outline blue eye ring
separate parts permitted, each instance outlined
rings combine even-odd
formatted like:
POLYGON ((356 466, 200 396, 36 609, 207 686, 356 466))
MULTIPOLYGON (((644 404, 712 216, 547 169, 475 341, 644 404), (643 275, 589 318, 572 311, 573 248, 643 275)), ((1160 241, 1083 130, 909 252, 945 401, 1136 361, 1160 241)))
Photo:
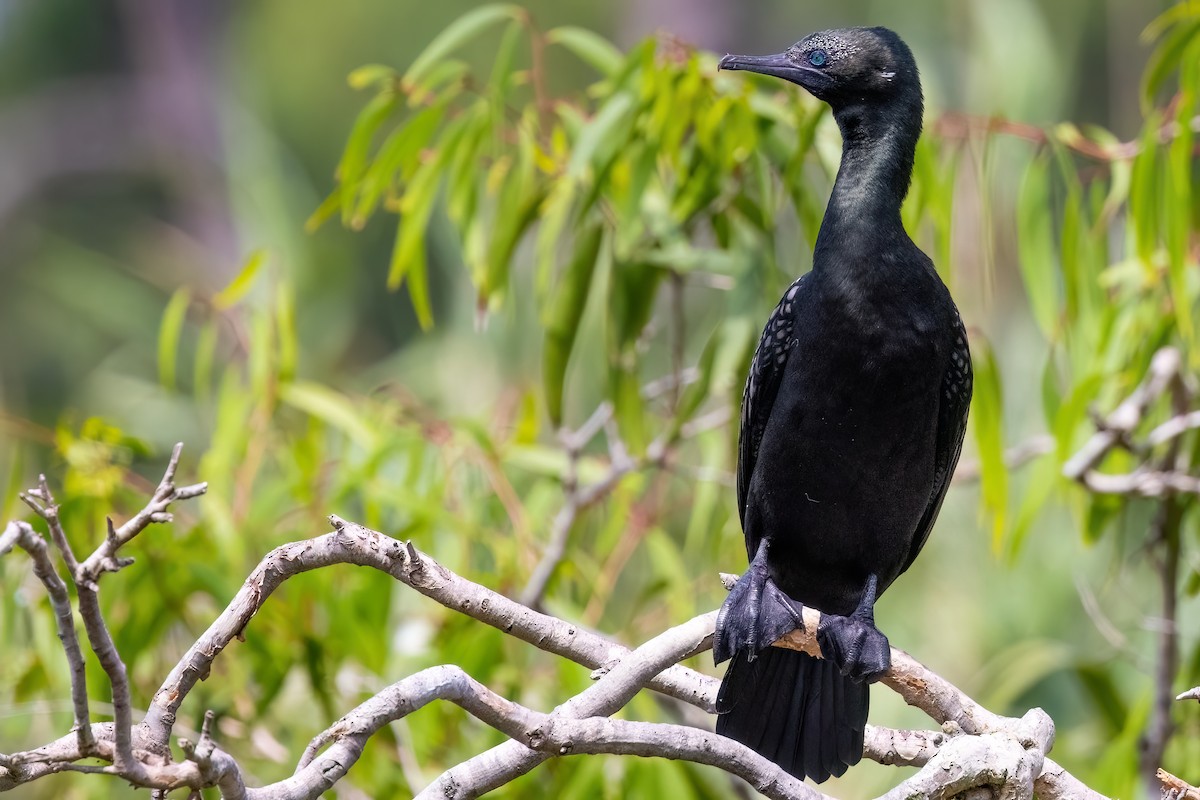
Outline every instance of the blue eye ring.
POLYGON ((821 49, 812 50, 808 55, 808 60, 811 65, 815 67, 823 67, 827 62, 827 56, 825 51, 821 49))

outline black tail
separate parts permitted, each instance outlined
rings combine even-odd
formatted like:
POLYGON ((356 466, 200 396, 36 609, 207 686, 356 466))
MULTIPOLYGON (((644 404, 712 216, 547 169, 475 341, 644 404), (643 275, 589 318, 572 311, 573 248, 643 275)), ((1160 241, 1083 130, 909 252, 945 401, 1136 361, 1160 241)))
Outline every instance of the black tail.
POLYGON ((722 682, 717 701, 717 733, 742 742, 798 778, 808 777, 817 782, 842 774, 861 759, 869 701, 869 685, 843 676, 832 662, 789 649, 765 647, 753 662, 747 660, 745 650, 735 655, 722 682))

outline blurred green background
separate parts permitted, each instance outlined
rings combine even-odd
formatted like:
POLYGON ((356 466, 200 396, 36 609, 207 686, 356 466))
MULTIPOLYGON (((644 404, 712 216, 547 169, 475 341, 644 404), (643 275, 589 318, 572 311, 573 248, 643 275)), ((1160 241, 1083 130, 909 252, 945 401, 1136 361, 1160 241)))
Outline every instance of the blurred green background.
MULTIPOLYGON (((276 544, 325 532, 329 512, 405 537, 465 576, 515 597, 535 567, 562 499, 564 456, 548 420, 542 390, 542 324, 530 296, 529 242, 516 251, 512 291, 481 297, 462 264, 455 225, 437 214, 425 240, 433 327, 423 331, 407 291, 387 292, 396 222, 380 213, 357 231, 329 222, 310 232, 305 223, 336 187, 335 170, 366 95, 347 86, 350 71, 373 62, 403 70, 438 32, 478 4, 310 0, 188 3, 181 0, 0 0, 0 482, 5 519, 25 513, 15 494, 46 471, 80 550, 100 540, 105 514, 132 514, 176 441, 185 441, 184 473, 212 484, 211 494, 128 547, 139 564, 105 581, 102 597, 142 706, 175 661, 232 596, 256 561, 276 544)), ((1129 794, 1136 784, 1137 738, 1148 713, 1156 642, 1157 586, 1139 539, 1153 508, 1131 502, 1108 537, 1087 536, 1079 490, 1066 487, 1040 502, 1015 545, 969 480, 953 490, 925 554, 879 606, 880 627, 899 645, 999 713, 1043 706, 1059 724, 1055 759, 1103 792, 1129 794)), ((539 1, 525 4, 542 31, 564 24, 592 29, 627 48, 655 33, 718 52, 776 52, 813 29, 886 24, 907 39, 921 66, 930 122, 951 111, 1049 128, 1065 120, 1136 140, 1145 124, 1138 86, 1154 48, 1138 34, 1172 3, 1146 0, 947 0, 739 3, 732 0, 539 1)), ((587 685, 587 671, 546 656, 371 574, 336 569, 295 579, 276 594, 184 707, 180 728, 194 727, 206 707, 218 710, 220 739, 261 783, 287 775, 307 740, 376 688, 432 664, 452 662, 514 699, 545 711, 587 685)), ((637 469, 579 519, 544 601, 548 610, 634 643, 721 602, 717 573, 745 566, 731 483, 734 429, 719 415, 737 402, 747 353, 731 345, 719 350, 704 408, 716 426, 687 440, 665 469, 637 469)), ((1019 141, 966 146, 946 188, 947 226, 936 247, 966 321, 994 353, 1004 380, 1002 443, 1012 445, 1044 432, 1045 367, 1056 343, 1035 322, 1022 281, 1015 193, 1029 150, 1019 141)), ((70 727, 69 685, 44 599, 22 556, 0 560, 0 753, 34 746, 70 727)), ((699 269, 656 298, 636 375, 644 382, 698 361, 720 320, 761 325, 781 289, 810 262, 801 226, 781 221, 778 253, 748 281, 699 269), (682 332, 670 322, 676 301, 688 310, 682 332)), ((405 796, 500 737, 457 710, 435 707, 417 713, 374 741, 337 796, 405 796)), ((497 796, 714 797, 745 791, 715 770, 658 761, 578 757, 548 764, 497 796)), ((564 423, 576 428, 606 396, 605 309, 589 306, 568 374, 564 423)), ((17 797, 98 797, 130 792, 114 783, 59 775, 13 793, 17 797)), ((1200 715, 1180 708, 1171 765, 1200 781, 1200 715)), ((836 796, 870 796, 898 782, 899 771, 866 763, 829 787, 836 796)), ((545 75, 551 93, 574 97, 597 78, 590 65, 558 54, 545 75)), ((1177 691, 1200 682, 1194 599, 1179 612, 1184 664, 1177 691)), ((875 689, 871 722, 904 728, 930 725, 884 689, 875 689)), ((486 79, 500 35, 493 30, 455 52, 486 79)), ((678 719, 677 707, 639 696, 630 716, 678 719)), ((1012 472, 1011 517, 1020 517, 1032 467, 1012 472)), ((593 442, 579 470, 585 480, 604 472, 608 453, 593 442)), ((824 120, 816 145, 836 157, 836 134, 824 120)), ((647 438, 658 436, 671 410, 646 415, 647 438)), ((93 699, 108 691, 95 661, 89 664, 93 699)), ((786 92, 776 102, 815 107, 786 92)))

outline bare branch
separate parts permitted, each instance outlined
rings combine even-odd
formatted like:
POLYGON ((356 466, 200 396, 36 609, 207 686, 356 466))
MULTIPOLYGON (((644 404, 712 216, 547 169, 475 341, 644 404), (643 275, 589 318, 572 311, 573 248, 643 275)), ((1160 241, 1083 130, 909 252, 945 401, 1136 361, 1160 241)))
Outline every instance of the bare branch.
MULTIPOLYGON (((571 531, 580 513, 609 495, 628 473, 650 466, 663 466, 667 453, 667 443, 659 438, 650 444, 644 457, 637 460, 631 457, 613 429, 613 406, 607 401, 600 404, 586 421, 576 431, 562 430, 558 435, 567 455, 567 465, 563 475, 564 503, 552 521, 547 546, 518 598, 521 604, 540 610, 541 600, 554 574, 565 555, 571 531), (578 468, 582 450, 602 430, 609 430, 610 468, 600 480, 586 486, 578 485, 578 468)), ((668 375, 642 387, 641 396, 649 400, 667 393, 676 398, 682 388, 698 379, 699 369, 678 367, 668 375)), ((707 427, 694 425, 680 431, 685 439, 707 427)), ((727 410, 713 420, 706 420, 707 424, 723 425, 730 417, 727 410)))
POLYGON ((881 764, 889 766, 924 766, 938 751, 946 739, 945 733, 940 732, 905 730, 885 728, 867 724, 864 737, 864 756, 881 764))
MULTIPOLYGON (((1042 145, 1054 142, 1096 161, 1105 162, 1128 160, 1135 158, 1142 149, 1143 143, 1139 140, 1112 143, 1095 141, 1087 138, 1073 129, 1061 131, 997 117, 986 117, 961 113, 945 113, 935 121, 933 128, 938 136, 953 139, 966 139, 972 136, 987 136, 1000 133, 1042 145)), ((1181 135, 1184 127, 1169 115, 1158 131, 1158 140, 1164 144, 1181 135)), ((1189 124, 1192 131, 1200 131, 1200 117, 1194 117, 1189 124)))
POLYGON ((1193 411, 1176 416, 1153 429, 1147 436, 1147 444, 1152 447, 1157 446, 1179 437, 1192 430, 1200 428, 1200 411, 1193 411))
MULTIPOLYGON (((336 531, 316 538, 283 545, 270 552, 253 571, 226 609, 181 659, 155 695, 145 720, 155 740, 166 744, 179 707, 197 681, 207 676, 212 661, 244 628, 270 594, 287 578, 310 570, 341 563, 372 567, 387 573, 430 598, 554 654, 561 655, 593 669, 616 663, 630 651, 625 647, 565 621, 535 611, 493 591, 458 576, 412 546, 334 516, 336 531)), ((656 676, 649 684, 655 690, 689 703, 707 694, 705 682, 713 679, 676 665, 656 676)), ((705 710, 712 711, 711 701, 705 710)))
POLYGON ((1200 479, 1183 473, 1148 469, 1138 469, 1131 473, 1116 475, 1088 471, 1079 478, 1080 482, 1093 493, 1104 494, 1134 495, 1150 498, 1160 498, 1173 493, 1200 494, 1200 479))
POLYGON ((1038 798, 1059 798, 1063 800, 1110 800, 1106 796, 1093 790, 1051 759, 1045 758, 1042 772, 1035 783, 1035 790, 1038 798))
MULTIPOLYGON (((627 703, 648 680, 663 669, 686 657, 710 648, 716 615, 713 611, 667 631, 642 645, 625 657, 592 686, 556 709, 555 716, 579 719, 613 714, 627 703)), ((417 798, 453 798, 478 796, 508 783, 545 761, 550 755, 531 750, 519 741, 510 740, 445 772, 420 794, 417 798)))
POLYGON ((240 769, 232 757, 217 748, 211 734, 213 713, 210 709, 205 715, 199 740, 195 745, 187 739, 181 738, 178 743, 186 758, 198 767, 201 786, 215 786, 219 788, 223 800, 242 800, 247 797, 247 791, 241 776, 240 769))
POLYGON ((117 550, 152 523, 170 522, 172 517, 168 510, 171 503, 177 500, 190 499, 204 494, 208 484, 203 483, 182 487, 175 487, 174 479, 183 445, 178 442, 174 448, 163 477, 149 503, 133 517, 118 528, 113 528, 110 521, 109 532, 104 541, 75 571, 76 582, 81 586, 95 583, 102 572, 115 572, 127 566, 131 561, 117 558, 117 550))
POLYGON ((1200 789, 1162 769, 1157 769, 1156 778, 1162 787, 1163 791, 1163 797, 1172 800, 1200 800, 1200 789))
POLYGON ((1183 362, 1180 353, 1175 348, 1163 348, 1157 352, 1153 358, 1146 378, 1103 422, 1102 426, 1063 467, 1063 475, 1074 480, 1081 480, 1096 467, 1108 452, 1139 425, 1149 407, 1178 377, 1183 362))
POLYGON ((1195 687, 1178 695, 1175 699, 1178 701, 1182 701, 1191 699, 1200 701, 1200 687, 1195 687))
MULTIPOLYGON (((1054 438, 1048 435, 1037 435, 1006 450, 1003 458, 1005 466, 1010 469, 1015 469, 1045 454, 1052 452, 1054 448, 1054 438)), ((981 466, 979 460, 960 460, 952 477, 952 483, 968 483, 979 479, 981 472, 981 466)))
POLYGON ((951 738, 920 772, 881 796, 878 800, 906 800, 917 797, 938 800, 957 796, 976 787, 993 787, 1001 798, 1034 798, 1035 779, 1042 769, 1042 754, 1035 746, 1026 750, 1014 736, 998 733, 976 736, 959 736, 951 738))
MULTIPOLYGON (((24 493, 22 498, 34 511, 47 520, 56 543, 71 571, 78 593, 80 615, 90 644, 111 683, 114 722, 113 735, 114 742, 113 769, 133 782, 144 786, 147 779, 141 762, 133 755, 132 704, 127 672, 103 617, 98 598, 98 578, 102 572, 119 570, 133 561, 118 557, 118 549, 151 523, 169 521, 168 507, 174 500, 194 497, 204 493, 207 484, 198 484, 177 490, 174 481, 182 448, 181 442, 175 446, 163 477, 150 502, 136 515, 117 530, 109 519, 104 541, 84 563, 78 564, 61 525, 53 496, 43 476, 37 489, 24 493)), ((87 752, 94 742, 85 741, 91 732, 87 714, 87 702, 82 659, 74 632, 74 622, 67 597, 64 610, 56 603, 60 634, 72 669, 72 693, 81 752, 87 752), (70 628, 69 637, 64 637, 64 623, 70 628)), ((62 582, 50 567, 55 579, 62 582)), ((45 543, 38 537, 44 551, 45 543)))
MULTIPOLYGON (((453 665, 429 668, 390 686, 352 711, 311 742, 294 775, 285 782, 290 790, 287 795, 262 794, 266 797, 312 798, 341 778, 358 757, 370 736, 386 725, 438 699, 452 701, 482 721, 510 736, 539 761, 555 756, 601 753, 681 758, 719 767, 742 777, 767 796, 784 800, 814 800, 825 797, 741 744, 701 729, 676 725, 614 720, 600 716, 578 718, 565 715, 565 708, 550 714, 536 712, 499 696, 453 665), (318 751, 329 744, 329 749, 318 756, 318 751)), ((447 794, 437 793, 436 783, 418 796, 453 797, 453 786, 447 794)), ((259 792, 250 795, 258 800, 259 792)))
MULTIPOLYGON (((0 758, 0 791, 56 771, 73 770, 112 774, 139 786, 159 789, 219 787, 223 797, 254 800, 316 798, 350 770, 373 732, 435 698, 452 700, 514 739, 450 770, 422 793, 422 797, 472 797, 503 784, 551 757, 577 753, 613 753, 683 758, 720 767, 747 780, 768 797, 819 800, 824 797, 741 745, 699 728, 607 719, 645 685, 711 712, 718 682, 674 662, 710 647, 715 611, 664 632, 632 651, 564 621, 535 612, 450 572, 411 545, 334 517, 335 533, 279 547, 263 560, 222 615, 179 663, 156 695, 144 725, 125 730, 134 766, 120 761, 120 725, 92 725, 97 754, 114 762, 110 768, 74 764, 82 755, 73 736, 34 751, 0 758), (401 681, 355 709, 313 740, 290 779, 258 789, 246 789, 235 761, 212 743, 208 718, 197 745, 181 742, 189 761, 173 763, 164 744, 180 704, 220 651, 241 632, 272 591, 290 575, 338 562, 379 568, 433 599, 549 651, 597 668, 598 682, 548 715, 533 711, 493 694, 454 667, 435 668, 401 681)), ((893 670, 887 683, 954 731, 980 734, 946 738, 946 734, 867 728, 866 754, 885 764, 925 765, 921 772, 884 797, 891 799, 916 794, 945 798, 980 786, 993 788, 1003 797, 1028 797, 1033 786, 1043 798, 1100 798, 1043 756, 1053 739, 1053 725, 1039 709, 1017 721, 992 714, 900 651, 893 651, 893 670)), ((812 634, 798 631, 779 644, 811 650, 816 646, 812 634)), ((806 631, 816 631, 820 613, 806 609, 806 631)), ((16 538, 7 531, 0 543, 16 538)))
POLYGON ((133 752, 137 760, 133 771, 113 766, 80 765, 74 762, 87 757, 96 757, 115 762, 114 723, 101 723, 92 725, 90 733, 96 744, 91 754, 79 751, 75 737, 67 736, 37 749, 0 757, 0 793, 49 775, 67 771, 111 775, 139 787, 171 791, 177 789, 216 786, 221 790, 223 800, 242 800, 247 796, 237 790, 243 784, 238 766, 232 757, 216 748, 209 739, 200 755, 206 760, 203 765, 191 760, 180 763, 170 761, 169 754, 154 752, 142 726, 133 729, 133 752))
MULTIPOLYGON (((88 705, 85 664, 76 633, 74 617, 67 586, 54 567, 46 541, 25 522, 9 522, 0 538, 0 557, 16 546, 21 546, 34 561, 33 571, 46 588, 55 614, 58 637, 62 643, 69 667, 75 728, 79 753, 88 754, 94 752, 95 742, 92 733, 88 705)), ((48 504, 53 504, 47 489, 45 499, 48 504)), ((64 556, 70 551, 68 547, 64 551, 64 556)), ((56 507, 53 514, 57 521, 56 507)))
POLYGON ((62 527, 58 514, 58 508, 44 474, 40 474, 38 488, 19 494, 20 498, 32 509, 48 523, 52 539, 63 558, 69 573, 73 580, 78 568, 78 562, 62 527))

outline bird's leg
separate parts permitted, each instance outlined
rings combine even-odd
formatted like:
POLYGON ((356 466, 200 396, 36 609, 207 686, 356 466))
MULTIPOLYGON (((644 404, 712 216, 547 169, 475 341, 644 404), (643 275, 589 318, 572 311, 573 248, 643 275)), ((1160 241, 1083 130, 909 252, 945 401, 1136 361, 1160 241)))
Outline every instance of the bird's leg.
POLYGON ((747 661, 753 661, 762 649, 771 645, 785 634, 802 627, 802 605, 789 597, 777 587, 771 577, 767 563, 768 541, 764 538, 748 568, 731 590, 718 615, 715 629, 713 650, 715 663, 720 664, 738 652, 747 651, 747 661))
POLYGON ((859 603, 855 611, 848 617, 823 614, 816 634, 823 657, 834 662, 842 674, 858 681, 875 682, 890 668, 890 645, 885 635, 875 627, 873 609, 877 591, 877 578, 873 573, 868 579, 859 603))

